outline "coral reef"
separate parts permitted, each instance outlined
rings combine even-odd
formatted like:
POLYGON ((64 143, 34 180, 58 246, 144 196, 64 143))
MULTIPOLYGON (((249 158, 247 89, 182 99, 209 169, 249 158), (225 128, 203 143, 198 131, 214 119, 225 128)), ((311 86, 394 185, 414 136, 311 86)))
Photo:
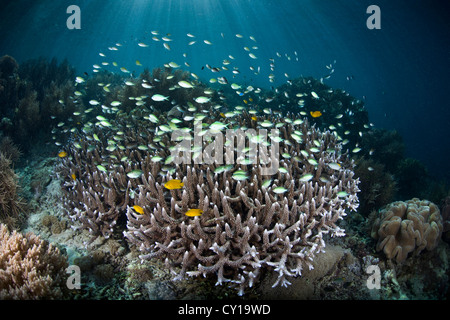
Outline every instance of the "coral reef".
POLYGON ((356 162, 355 172, 355 176, 359 178, 360 180, 359 188, 361 191, 358 196, 360 204, 358 210, 359 213, 364 216, 368 216, 373 210, 377 210, 390 203, 394 198, 396 190, 396 184, 392 174, 386 171, 384 165, 377 162, 372 159, 359 158, 356 162))
MULTIPOLYGON (((288 277, 299 276, 304 267, 310 267, 314 255, 325 248, 325 235, 342 236, 345 232, 335 224, 346 212, 357 208, 358 180, 353 178, 353 163, 346 154, 341 153, 341 146, 331 132, 322 132, 290 114, 260 116, 257 123, 248 113, 236 112, 225 118, 215 109, 202 106, 202 113, 184 111, 185 119, 174 122, 166 113, 158 113, 158 126, 139 110, 134 110, 129 115, 121 114, 110 121, 106 128, 101 125, 81 128, 86 135, 73 140, 66 150, 69 155, 62 159, 58 171, 63 180, 67 196, 64 201, 71 219, 96 236, 101 235, 107 238, 113 236, 117 224, 127 223, 126 238, 141 251, 141 259, 164 259, 180 280, 186 276, 217 274, 219 284, 230 282, 242 291, 256 281, 261 269, 272 268, 280 275, 275 284, 289 285, 288 277), (226 163, 238 163, 229 167, 205 158, 201 164, 173 164, 174 148, 180 140, 172 139, 171 134, 195 130, 194 124, 202 121, 200 128, 212 128, 219 118, 235 133, 239 128, 262 129, 260 123, 279 123, 279 142, 279 152, 283 158, 276 161, 280 168, 270 179, 261 174, 261 169, 279 155, 272 151, 253 165, 241 159, 227 159, 226 163), (184 183, 184 190, 166 190, 162 184, 172 179, 181 179, 184 183), (199 208, 204 211, 200 218, 193 218, 183 215, 190 208, 199 208), (142 207, 145 214, 135 213, 134 206, 142 207), (178 121, 183 122, 184 128, 175 126, 178 121)), ((208 148, 211 139, 203 138, 201 148, 208 148)), ((215 154, 227 150, 227 146, 222 150, 214 149, 215 154)))
POLYGON ((64 297, 65 277, 65 269, 67 265, 66 257, 62 256, 58 248, 40 239, 40 237, 33 234, 29 234, 23 235, 16 231, 10 233, 5 225, 1 223, 0 228, 0 299, 59 299, 64 297))
POLYGON ((441 207, 441 213, 443 221, 443 239, 448 242, 450 242, 450 195, 441 200, 441 204, 440 209, 441 207))
POLYGON ((394 259, 400 263, 405 261, 410 253, 417 255, 424 249, 431 251, 437 246, 440 240, 443 228, 443 224, 442 217, 437 206, 429 201, 415 198, 404 202, 400 201, 392 203, 379 212, 379 217, 375 220, 372 230, 372 237, 379 241, 376 247, 377 251, 383 250, 388 259, 394 259))
MULTIPOLYGON (((431 285, 426 278, 417 280, 410 276, 411 258, 403 262, 404 270, 389 260, 373 257, 366 230, 356 231, 365 219, 336 222, 358 206, 356 194, 360 188, 358 211, 365 214, 390 202, 395 184, 392 176, 402 159, 402 153, 395 156, 397 163, 389 172, 378 153, 383 146, 378 144, 378 135, 368 128, 364 113, 353 119, 354 112, 363 105, 343 91, 329 88, 312 79, 300 78, 293 91, 289 86, 258 94, 248 88, 242 97, 226 85, 215 91, 192 79, 185 72, 165 66, 130 78, 104 71, 84 77, 86 81, 64 90, 59 86, 52 89, 76 103, 76 113, 64 114, 53 97, 47 101, 56 107, 50 112, 58 115, 54 121, 56 141, 65 141, 57 136, 69 136, 68 143, 58 150, 68 154, 45 163, 46 168, 56 161, 64 197, 58 194, 55 208, 46 194, 46 187, 53 177, 47 171, 26 173, 30 178, 28 185, 37 195, 42 214, 31 219, 43 235, 62 245, 82 272, 82 289, 74 293, 77 298, 173 299, 188 298, 235 297, 234 287, 249 298, 375 298, 405 296, 414 282, 431 285), (188 136, 200 128, 203 144, 181 150, 193 155, 209 148, 216 152, 218 137, 207 130, 222 124, 228 129, 256 130, 245 137, 268 149, 275 140, 280 142, 279 172, 271 176, 260 175, 259 169, 268 163, 260 159, 250 164, 251 154, 241 161, 233 158, 230 166, 212 162, 174 164, 175 146, 184 143, 177 135, 188 136), (367 290, 365 269, 369 264, 378 264, 382 272, 382 291, 367 290), (264 128, 278 128, 281 134, 266 141, 254 133, 264 128), (331 103, 334 107, 315 119, 308 115, 318 103, 323 109, 331 103), (168 190, 163 184, 172 179, 179 179, 185 184, 181 190, 168 190), (362 147, 355 167, 346 150, 349 146, 362 147), (202 209, 200 217, 190 217, 185 214, 188 209, 202 209), (328 237, 342 235, 344 227, 351 236, 338 239, 328 237), (195 102, 198 96, 208 97, 208 103, 195 102), (192 88, 180 87, 180 80, 192 84, 192 88), (166 98, 161 101, 151 99, 156 93, 166 98), (311 91, 327 100, 314 99, 311 91), (373 139, 367 147, 360 141, 373 139), (62 205, 67 216, 59 216, 62 205), (297 89, 305 93, 302 97, 296 96, 297 89), (303 99, 302 106, 291 105, 303 99), (285 104, 277 110, 278 100, 285 104), (65 122, 60 127, 55 121, 65 122), (66 223, 68 216, 73 223, 66 223)), ((428 257, 434 257, 437 249, 414 258, 424 268, 428 257)))
POLYGON ((423 198, 427 190, 427 186, 429 183, 428 179, 429 179, 428 173, 425 165, 416 159, 410 158, 400 160, 395 170, 395 175, 397 179, 399 188, 398 193, 398 197, 401 199, 409 199, 415 197, 423 198))
POLYGON ((65 61, 59 64, 55 58, 50 61, 43 58, 26 61, 19 66, 11 57, 5 56, 1 58, 0 87, 0 129, 25 151, 26 153, 36 140, 43 137, 49 138, 52 129, 63 121, 70 121, 74 112, 83 109, 82 103, 73 98, 75 70, 65 61))
POLYGON ((13 164, 16 164, 19 160, 22 154, 22 153, 18 146, 16 146, 12 139, 7 136, 5 136, 0 139, 0 153, 1 153, 9 159, 10 159, 13 164))
POLYGON ((356 146, 361 145, 363 140, 361 137, 370 129, 368 114, 364 107, 364 102, 351 96, 350 94, 341 89, 332 88, 325 84, 320 80, 309 77, 299 77, 288 82, 278 87, 272 92, 264 92, 260 96, 252 95, 253 100, 263 108, 270 108, 274 110, 282 110, 300 114, 308 118, 312 124, 323 130, 332 130, 349 150, 353 150, 356 146), (316 117, 311 117, 311 112, 320 111, 322 116, 316 117))
POLYGON ((4 79, 13 76, 13 75, 17 70, 19 66, 16 60, 12 57, 8 55, 5 55, 0 58, 0 78, 4 79))
POLYGON ((394 130, 389 130, 383 129, 373 128, 362 136, 362 142, 363 150, 361 151, 361 155, 374 160, 379 163, 383 164, 388 172, 394 173, 399 163, 404 157, 405 147, 402 138, 398 132, 394 130))
POLYGON ((18 193, 19 190, 18 179, 14 171, 11 167, 11 161, 4 154, 0 152, 0 222, 5 223, 10 226, 15 225, 18 221, 20 213, 24 211, 25 205, 24 201, 21 199, 18 193))

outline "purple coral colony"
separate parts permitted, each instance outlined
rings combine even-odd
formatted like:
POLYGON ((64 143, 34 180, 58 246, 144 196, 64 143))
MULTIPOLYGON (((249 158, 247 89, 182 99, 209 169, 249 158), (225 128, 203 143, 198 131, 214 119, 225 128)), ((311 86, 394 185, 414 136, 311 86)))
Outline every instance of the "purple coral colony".
MULTIPOLYGON (((411 167, 421 167, 418 161, 403 158, 401 137, 395 132, 373 128, 362 102, 342 90, 329 87, 323 82, 333 74, 333 64, 327 66, 330 74, 321 79, 298 77, 272 90, 237 83, 233 76, 240 72, 229 55, 219 66, 205 66, 212 78, 203 79, 189 70, 189 58, 183 54, 183 65, 173 61, 151 71, 136 61, 142 72, 134 74, 112 60, 115 51, 126 50, 126 46, 116 44, 99 53, 100 58, 91 75, 78 75, 67 61, 37 59, 18 64, 12 56, 0 58, 0 177, 0 299, 204 299, 215 297, 322 299, 372 299, 441 298, 447 295, 449 196, 424 200, 429 194, 410 192, 418 182, 408 180, 411 167), (45 150, 34 150, 37 139, 49 141, 45 150), (379 279, 371 278, 374 269, 378 272, 379 279), (407 200, 393 202, 397 196, 407 200), (34 160, 23 160, 31 154, 34 160)), ((157 44, 161 50, 170 50, 170 38, 163 36, 157 44)), ((257 60, 257 47, 246 48, 250 61, 257 60)), ((296 52, 291 56, 277 54, 278 59, 298 59, 296 52)), ((274 71, 277 60, 271 58, 269 68, 274 71)), ((153 44, 134 43, 143 50, 153 44)), ((203 46, 213 45, 205 39, 203 46)), ((257 76, 260 70, 250 68, 257 76)), ((273 82, 273 72, 267 81, 273 82)))

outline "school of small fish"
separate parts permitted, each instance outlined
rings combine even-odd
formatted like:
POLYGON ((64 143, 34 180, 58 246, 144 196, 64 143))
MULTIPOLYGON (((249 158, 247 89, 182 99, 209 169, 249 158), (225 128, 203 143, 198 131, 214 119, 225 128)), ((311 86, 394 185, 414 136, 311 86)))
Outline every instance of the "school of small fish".
MULTIPOLYGON (((330 111, 325 108, 319 108, 333 91, 322 92, 315 88, 296 93, 294 97, 287 91, 277 88, 270 92, 261 88, 241 84, 243 69, 235 63, 236 57, 227 53, 221 64, 206 63, 202 69, 217 75, 212 77, 203 75, 203 79, 215 85, 214 89, 204 88, 196 70, 190 70, 191 63, 187 60, 188 55, 184 53, 164 65, 170 71, 165 78, 154 78, 153 82, 137 77, 132 67, 142 68, 138 72, 144 71, 143 60, 134 58, 133 63, 129 62, 120 65, 114 55, 116 51, 126 50, 126 46, 137 44, 116 43, 98 54, 103 61, 93 65, 92 73, 97 73, 104 69, 125 76, 122 85, 131 89, 137 86, 144 88, 148 94, 131 97, 126 102, 119 97, 107 98, 114 86, 112 83, 98 83, 103 95, 92 99, 87 98, 86 91, 89 76, 77 76, 74 80, 76 90, 71 98, 76 103, 87 99, 88 110, 73 112, 72 124, 58 123, 53 132, 56 145, 62 146, 62 142, 57 141, 56 134, 57 130, 72 134, 71 142, 75 149, 94 153, 95 147, 91 142, 105 145, 105 150, 110 153, 109 159, 95 165, 98 170, 105 175, 114 170, 114 166, 108 161, 112 158, 115 162, 126 162, 130 160, 126 157, 118 159, 115 154, 116 150, 138 150, 152 153, 151 161, 162 165, 165 171, 160 174, 165 177, 174 172, 171 156, 162 156, 155 151, 165 146, 160 136, 180 130, 192 132, 192 124, 198 123, 211 116, 211 108, 219 113, 217 120, 202 128, 199 135, 205 135, 207 131, 218 132, 235 127, 234 117, 248 114, 257 129, 281 128, 287 124, 295 126, 303 123, 302 119, 293 119, 283 116, 277 108, 282 109, 285 105, 281 104, 272 108, 266 106, 282 98, 284 102, 297 107, 298 115, 311 120, 322 121, 330 111), (123 114, 122 107, 130 102, 134 104, 138 114, 154 128, 155 137, 151 143, 138 145, 126 137, 123 125, 117 125, 117 119, 123 114), (157 92, 158 83, 175 78, 171 71, 183 67, 189 74, 190 78, 178 81, 166 92, 157 92), (178 90, 190 90, 198 92, 187 105, 178 105, 170 93, 178 90), (230 111, 219 103, 227 99, 220 86, 235 94, 236 99, 240 99, 242 105, 236 105, 230 111), (158 112, 158 108, 164 105, 176 110, 177 116, 167 117, 158 112), (308 112, 303 109, 307 99, 319 107, 308 112)), ((247 56, 250 71, 256 76, 269 72, 267 79, 270 85, 276 81, 276 64, 279 59, 300 63, 299 55, 297 51, 292 54, 277 52, 264 62, 263 54, 258 54, 259 47, 254 36, 246 37, 237 33, 233 38, 242 41, 241 45, 247 56)), ((139 40, 137 45, 143 53, 156 45, 168 54, 174 52, 178 44, 171 34, 151 31, 152 38, 139 40)), ((345 145, 349 140, 344 137, 353 134, 350 130, 346 130, 343 137, 336 131, 342 129, 342 119, 352 119, 353 111, 347 109, 333 117, 334 123, 328 125, 328 129, 345 145)), ((228 174, 237 182, 252 179, 249 171, 238 167, 226 165, 215 167, 214 175, 228 174)), ((302 143, 304 134, 297 130, 290 135, 289 139, 270 135, 267 142, 262 136, 252 136, 251 141, 258 144, 269 144, 283 141, 287 144, 302 143)), ((312 148, 299 151, 303 158, 296 156, 294 160, 304 162, 316 169, 319 164, 315 155, 324 150, 320 141, 315 140, 312 148)), ((186 38, 188 47, 201 46, 200 51, 212 48, 227 37, 222 33, 219 39, 202 39, 191 33, 187 33, 186 38)), ((175 192, 183 188, 188 181, 184 181, 180 179, 168 179, 163 185, 167 192, 175 192)), ((305 173, 298 179, 302 183, 319 182, 328 183, 328 177, 324 175, 316 177, 311 173, 305 173)), ((284 196, 289 190, 282 186, 271 186, 272 179, 266 179, 262 185, 278 196, 284 196)), ((125 173, 129 179, 143 179, 148 174, 138 168, 125 173)), ((205 213, 197 208, 191 208, 184 215, 188 217, 197 217, 205 213)), ((325 66, 329 73, 320 79, 321 83, 330 78, 334 71, 334 62, 325 66)), ((332 170, 341 170, 341 166, 337 161, 326 165, 332 170)), ((133 210, 140 215, 146 214, 144 208, 134 204, 133 210)), ((294 81, 284 72, 285 85, 294 86, 294 81)), ((351 148, 351 153, 357 154, 363 149, 357 144, 351 148)), ((74 184, 81 179, 81 175, 72 173, 71 178, 74 184)), ((241 159, 240 165, 252 164, 252 158, 241 159)), ((68 151, 63 150, 58 153, 59 158, 69 157, 68 151)), ((278 174, 288 174, 289 170, 281 166, 278 174)), ((344 191, 337 194, 339 198, 345 198, 348 194, 344 191)), ((281 153, 282 158, 290 159, 291 155, 287 153, 281 153)), ((192 150, 194 158, 199 155, 199 150, 192 150)), ((358 131, 358 135, 362 138, 364 131, 358 131)), ((304 86, 310 84, 303 79, 304 86)), ((364 129, 369 129, 369 125, 365 125, 364 129)), ((325 150, 331 153, 336 150, 325 150)), ((129 191, 132 198, 133 192, 129 191)))

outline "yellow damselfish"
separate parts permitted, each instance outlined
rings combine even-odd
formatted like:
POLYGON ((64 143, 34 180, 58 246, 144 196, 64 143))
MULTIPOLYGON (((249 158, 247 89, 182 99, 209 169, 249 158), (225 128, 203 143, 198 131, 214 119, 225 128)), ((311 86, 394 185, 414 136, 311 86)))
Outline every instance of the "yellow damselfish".
POLYGON ((200 209, 192 209, 188 210, 185 214, 187 216, 192 217, 199 216, 204 212, 200 209))
POLYGON ((144 215, 144 209, 141 207, 137 205, 134 205, 133 208, 136 212, 142 215, 143 213, 144 215))
POLYGON ((62 151, 58 153, 58 157, 63 158, 67 156, 69 154, 65 151, 62 151))
POLYGON ((164 187, 170 190, 175 189, 181 189, 183 187, 184 183, 177 179, 172 179, 170 180, 164 184, 164 187))
POLYGON ((321 116, 323 114, 319 111, 311 111, 310 113, 312 117, 316 118, 321 116))

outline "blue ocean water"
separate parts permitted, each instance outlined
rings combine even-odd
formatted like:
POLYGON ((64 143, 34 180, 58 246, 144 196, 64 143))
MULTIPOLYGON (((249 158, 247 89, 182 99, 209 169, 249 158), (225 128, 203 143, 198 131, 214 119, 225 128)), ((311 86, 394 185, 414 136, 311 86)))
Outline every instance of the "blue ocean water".
POLYGON ((448 75, 450 71, 450 14, 446 1, 396 0, 363 1, 343 0, 334 1, 250 0, 195 0, 139 0, 31 1, 3 1, 0 16, 0 55, 9 54, 20 62, 41 56, 68 60, 78 71, 90 73, 93 64, 100 62, 98 53, 117 43, 127 48, 114 54, 118 63, 128 64, 130 69, 138 71, 134 63, 137 59, 146 67, 152 68, 178 58, 185 52, 190 58, 191 70, 202 77, 201 67, 208 63, 212 65, 219 63, 230 54, 235 57, 240 70, 248 70, 248 57, 242 46, 258 45, 258 63, 262 70, 258 77, 249 71, 241 74, 239 80, 264 87, 281 84, 286 80, 282 75, 285 71, 291 77, 305 76, 322 77, 329 73, 325 65, 334 63, 335 73, 325 82, 332 87, 344 89, 357 98, 364 99, 370 120, 377 128, 396 129, 403 137, 406 148, 406 155, 422 161, 434 177, 450 180, 450 147, 449 143, 450 105, 448 75), (79 5, 81 12, 81 30, 69 30, 65 24, 69 15, 65 10, 72 4, 79 5), (369 30, 366 25, 368 5, 378 5, 381 12, 381 29, 369 30), (276 57, 276 52, 291 57, 277 62, 277 70, 280 74, 273 84, 267 83, 268 66, 263 61, 276 57), (158 30, 160 35, 169 34, 173 40, 170 51, 156 48, 152 40, 151 30, 158 30), (186 32, 196 35, 197 44, 189 47, 186 32), (152 45, 144 52, 136 42, 144 42, 152 45), (211 41, 212 46, 203 45, 202 38, 211 41), (243 34, 246 39, 236 38, 234 34, 243 34), (256 43, 248 39, 249 34, 256 38, 256 43), (295 51, 299 61, 293 61, 295 51))
MULTIPOLYGON (((364 266, 371 261, 375 264, 384 259, 368 227, 379 210, 392 201, 423 197, 439 205, 444 221, 444 241, 449 242, 450 133, 450 107, 448 75, 450 71, 450 6, 443 0, 198 0, 39 0, 0 1, 0 141, 8 133, 31 149, 42 149, 25 155, 23 163, 16 167, 24 197, 36 211, 24 225, 27 229, 50 237, 62 247, 68 247, 67 255, 72 261, 76 255, 55 230, 71 228, 57 211, 47 214, 47 208, 60 201, 53 179, 59 179, 71 200, 63 199, 65 208, 71 214, 69 205, 79 195, 74 188, 90 168, 54 174, 68 163, 82 148, 78 142, 86 142, 78 134, 83 131, 87 140, 100 142, 99 137, 85 132, 80 119, 105 119, 105 128, 111 126, 113 114, 102 103, 120 106, 134 117, 158 99, 169 99, 160 95, 161 91, 149 91, 156 96, 140 96, 123 93, 138 86, 128 76, 137 78, 144 68, 153 69, 170 63, 170 68, 186 70, 210 87, 230 90, 219 97, 245 104, 254 91, 245 97, 231 96, 238 92, 210 80, 226 75, 229 84, 264 88, 277 99, 287 94, 294 78, 307 77, 317 78, 331 88, 344 90, 351 96, 363 101, 369 117, 370 127, 363 111, 356 117, 359 101, 351 99, 355 107, 331 118, 337 127, 342 120, 347 131, 356 127, 347 115, 359 121, 361 138, 369 136, 377 129, 396 130, 403 139, 405 154, 400 156, 392 149, 383 152, 392 156, 378 157, 379 149, 393 147, 380 136, 373 161, 361 164, 360 154, 368 158, 374 154, 353 131, 361 146, 350 143, 349 155, 356 161, 355 176, 361 178, 358 210, 343 221, 348 236, 329 244, 348 249, 362 263, 358 266, 345 257, 347 271, 352 277, 359 273, 360 279, 346 277, 341 264, 330 263, 338 270, 328 279, 323 278, 323 291, 334 297, 360 297, 352 291, 365 281, 364 266), (52 87, 49 82, 58 76, 55 71, 44 76, 46 83, 32 71, 53 70, 48 64, 31 63, 25 70, 29 75, 2 71, 15 59, 19 65, 40 57, 67 62, 76 69, 77 78, 70 76, 70 85, 64 82, 52 87), (105 78, 115 80, 110 74, 96 78, 94 72, 105 69, 122 76, 117 87, 107 94, 108 85, 98 83, 105 78), (371 29, 366 25, 371 14, 366 11, 373 4, 380 9, 380 29, 371 29), (67 9, 74 4, 80 9, 80 29, 70 29, 67 23, 73 13, 67 9), (417 163, 405 161, 402 165, 389 163, 410 157, 419 160, 430 173, 426 176, 417 163), (47 134, 40 135, 29 116, 34 116, 47 134), (36 98, 30 91, 42 89, 40 94, 49 96, 36 98), (127 102, 137 107, 131 111, 124 106, 127 102), (76 103, 87 109, 69 109, 76 103), (14 134, 14 126, 25 134, 14 134), (16 116, 23 109, 26 117, 16 116), (42 111, 47 107, 57 114, 42 111), (26 82, 35 80, 28 88, 26 82), (6 54, 14 59, 3 59, 6 54), (30 146, 30 142, 43 145, 30 146), (45 160, 39 158, 43 152, 45 160)), ((417 260, 409 259, 405 268, 398 267, 402 289, 388 290, 368 298, 448 297, 447 274, 448 244, 417 260)), ((122 215, 110 224, 118 226, 109 239, 115 241, 125 228, 126 213, 143 214, 150 208, 136 200, 115 211, 122 215)), ((107 256, 101 264, 110 268, 88 270, 86 279, 100 286, 115 277, 107 256)), ((319 126, 325 117, 316 116, 300 106, 298 112, 319 126)), ((389 273, 393 265, 384 263, 383 278, 394 283, 396 273, 389 273)), ((333 91, 339 98, 329 98, 329 111, 343 97, 337 89, 333 91)), ((172 291, 155 287, 149 298, 174 298, 170 294, 153 297, 154 292, 172 291)), ((126 149, 148 150, 147 146, 128 143, 126 149)), ((107 171, 105 162, 95 163, 98 173, 107 171)), ((159 110, 150 106, 154 126, 159 110)), ((331 169, 339 171, 340 163, 329 163, 331 169)), ((109 191, 112 179, 100 184, 109 191)), ((336 195, 343 199, 350 195, 344 190, 336 195)), ((171 104, 165 112, 175 110, 175 97, 171 104)), ((152 85, 164 78, 153 76, 152 85)), ((312 179, 312 174, 301 176, 304 181, 312 179)), ((257 101, 267 101, 264 91, 257 101)), ((260 112, 263 107, 248 102, 260 112)), ((248 179, 240 174, 234 180, 248 179)), ((296 103, 287 107, 297 111, 296 103)), ((400 148, 392 134, 393 145, 400 148)), ((223 110, 216 118, 226 117, 223 110)), ((332 128, 326 121, 322 128, 332 128)), ((282 186, 275 194, 284 193, 282 186)), ((77 234, 77 241, 86 242, 77 234)), ((310 86, 309 96, 315 97, 310 86)), ((113 139, 122 140, 118 133, 113 139)))

